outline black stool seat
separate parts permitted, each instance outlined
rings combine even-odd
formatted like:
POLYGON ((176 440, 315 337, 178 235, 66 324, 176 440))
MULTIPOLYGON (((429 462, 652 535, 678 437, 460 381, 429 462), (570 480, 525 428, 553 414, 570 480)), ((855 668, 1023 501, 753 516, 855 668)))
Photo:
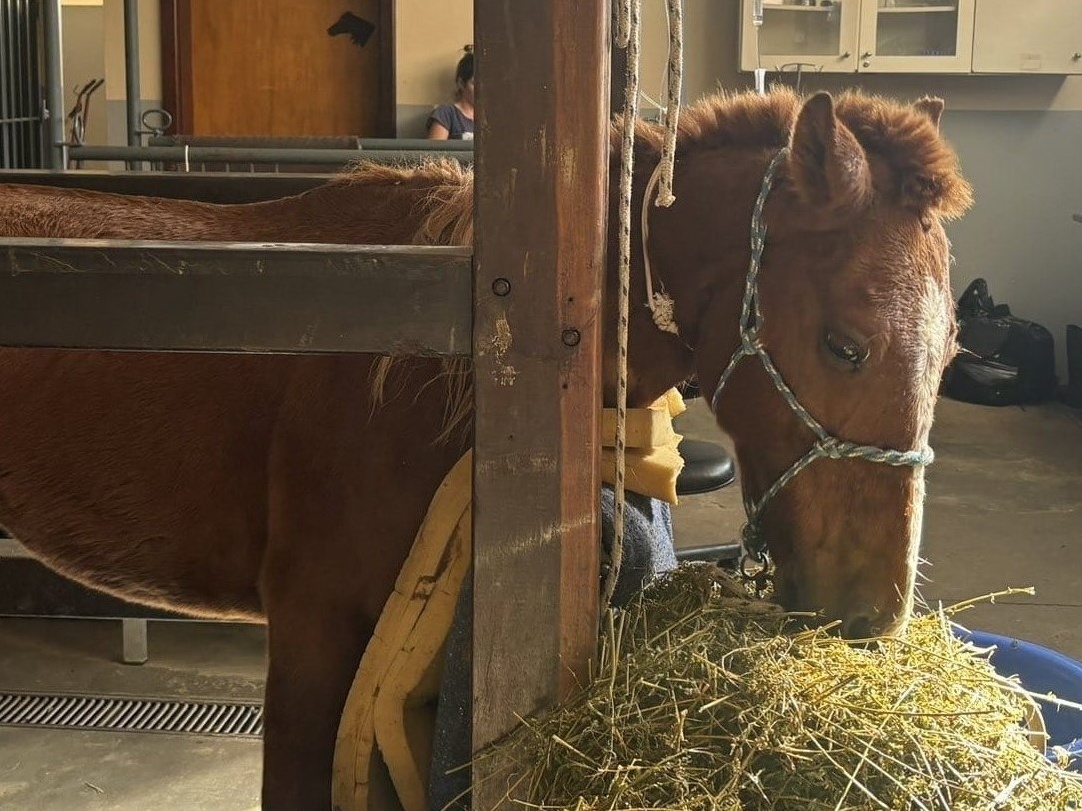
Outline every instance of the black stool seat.
MULTIPOLYGON (((735 476, 735 466, 733 460, 721 445, 714 443, 684 438, 679 445, 679 450, 686 463, 677 479, 676 490, 678 495, 692 495, 709 493, 723 488, 733 483, 735 476)), ((739 541, 719 544, 675 549, 677 562, 700 561, 714 563, 723 568, 736 569, 743 551, 739 541)), ((697 388, 693 387, 692 396, 698 396, 697 388)), ((685 399, 690 399, 689 394, 685 391, 685 399)))
POLYGON ((679 496, 703 494, 718 490, 731 484, 735 478, 735 468, 733 460, 722 446, 714 443, 684 438, 679 444, 678 449, 685 462, 684 467, 678 476, 676 484, 676 491, 679 496))

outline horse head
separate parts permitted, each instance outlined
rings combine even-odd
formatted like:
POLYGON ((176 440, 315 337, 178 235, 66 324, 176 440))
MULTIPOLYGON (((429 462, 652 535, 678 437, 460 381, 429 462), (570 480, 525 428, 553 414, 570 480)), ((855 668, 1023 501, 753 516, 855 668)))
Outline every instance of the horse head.
MULTIPOLYGON (((752 557, 767 552, 775 568, 775 592, 785 608, 836 620, 849 638, 893 633, 903 625, 912 605, 921 529, 925 464, 932 460, 928 440, 941 376, 956 348, 945 219, 960 215, 970 203, 970 191, 937 127, 943 102, 929 99, 910 106, 852 93, 835 101, 826 93, 804 100, 784 90, 705 101, 685 112, 678 141, 673 206, 648 209, 650 273, 673 302, 678 334, 660 332, 644 306, 646 269, 640 254, 633 265, 629 398, 646 399, 693 370, 721 428, 734 440, 749 523, 743 540, 752 557)), ((641 126, 644 155, 655 157, 660 134, 641 126)), ((642 206, 643 182, 635 200, 642 206)))

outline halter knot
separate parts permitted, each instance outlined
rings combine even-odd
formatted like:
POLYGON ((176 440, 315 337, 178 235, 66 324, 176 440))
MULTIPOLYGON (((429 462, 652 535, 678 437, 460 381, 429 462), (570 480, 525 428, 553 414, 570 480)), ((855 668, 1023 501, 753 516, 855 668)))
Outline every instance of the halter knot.
POLYGON ((758 354, 763 348, 759 338, 759 328, 756 323, 742 330, 741 337, 741 354, 749 356, 758 354))
POLYGON ((831 459, 842 459, 848 456, 848 448, 851 444, 832 436, 828 436, 816 442, 816 446, 821 456, 831 459))

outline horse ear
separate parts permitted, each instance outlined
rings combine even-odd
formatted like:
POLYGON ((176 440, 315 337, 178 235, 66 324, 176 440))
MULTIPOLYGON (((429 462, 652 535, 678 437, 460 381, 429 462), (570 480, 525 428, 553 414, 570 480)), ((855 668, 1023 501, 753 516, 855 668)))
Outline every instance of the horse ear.
POLYGON ((941 118, 945 107, 945 103, 942 99, 935 97, 925 97, 915 102, 914 107, 929 118, 938 131, 941 118))
POLYGON ((870 203, 872 192, 872 179, 866 153, 853 134, 835 115, 833 98, 827 93, 821 92, 810 98, 803 106, 798 116, 792 139, 790 164, 796 189, 803 201, 819 210, 818 214, 852 215, 866 207, 870 203))

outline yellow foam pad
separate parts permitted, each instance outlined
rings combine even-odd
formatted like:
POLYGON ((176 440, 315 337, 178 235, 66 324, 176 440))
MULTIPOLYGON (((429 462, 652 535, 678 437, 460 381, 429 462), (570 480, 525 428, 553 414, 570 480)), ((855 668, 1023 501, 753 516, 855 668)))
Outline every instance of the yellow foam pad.
POLYGON ((446 476, 435 495, 359 665, 342 714, 336 744, 333 777, 333 804, 336 811, 424 810, 434 722, 430 708, 438 692, 442 668, 442 651, 453 617, 456 600, 471 559, 471 500, 472 452, 467 452, 446 476))
MULTIPOLYGON (((677 505, 676 480, 685 465, 677 447, 683 437, 675 432, 671 420, 687 409, 682 397, 675 389, 671 389, 645 409, 627 409, 625 451, 625 489, 677 505)), ((616 410, 606 408, 603 413, 602 433, 601 478, 607 484, 615 484, 616 473, 615 434, 616 410)))

